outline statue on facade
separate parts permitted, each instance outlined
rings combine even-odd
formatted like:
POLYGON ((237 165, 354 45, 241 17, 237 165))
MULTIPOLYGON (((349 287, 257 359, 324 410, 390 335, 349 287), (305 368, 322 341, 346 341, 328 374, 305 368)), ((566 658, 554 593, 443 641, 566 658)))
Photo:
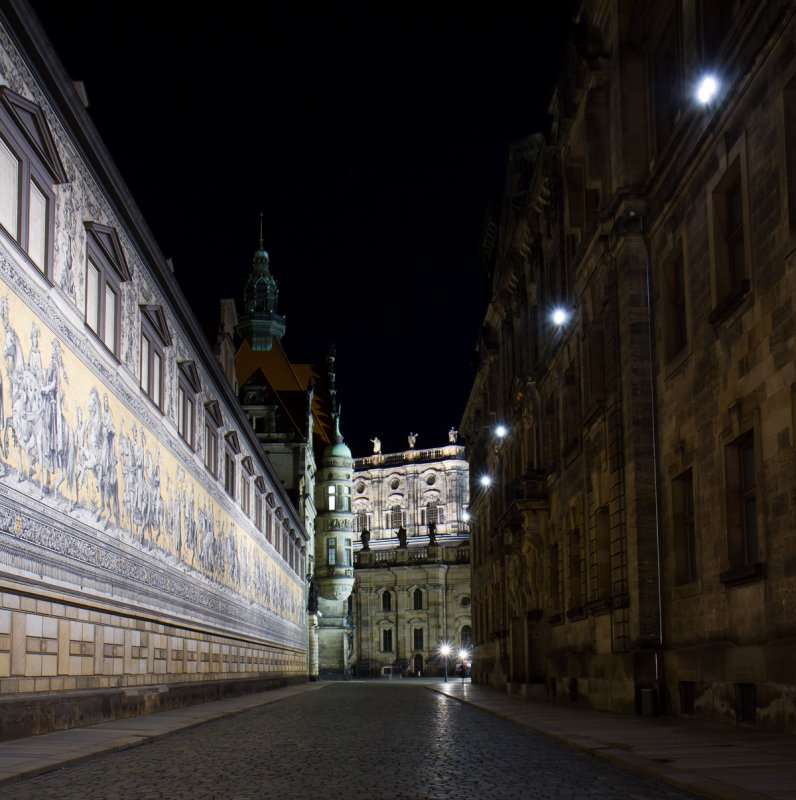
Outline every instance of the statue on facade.
POLYGON ((377 437, 375 437, 369 441, 371 441, 373 445, 373 454, 381 454, 381 440, 377 437))
POLYGON ((415 448, 418 435, 417 433, 410 433, 408 436, 408 442, 410 450, 415 448))
POLYGON ((313 576, 310 581, 309 586, 307 608, 308 613, 315 614, 318 612, 318 605, 319 591, 316 578, 313 576))
POLYGON ((436 531, 437 527, 436 523, 432 522, 428 524, 429 546, 437 546, 436 537, 436 531))
POLYGON ((369 546, 370 534, 371 536, 369 529, 363 529, 360 536, 361 544, 362 544, 361 551, 365 552, 370 550, 369 546))
POLYGON ((452 427, 451 427, 448 433, 449 443, 456 444, 458 435, 458 430, 452 427))
POLYGON ((406 548, 407 544, 407 530, 402 526, 400 526, 397 533, 399 542, 398 548, 406 548))

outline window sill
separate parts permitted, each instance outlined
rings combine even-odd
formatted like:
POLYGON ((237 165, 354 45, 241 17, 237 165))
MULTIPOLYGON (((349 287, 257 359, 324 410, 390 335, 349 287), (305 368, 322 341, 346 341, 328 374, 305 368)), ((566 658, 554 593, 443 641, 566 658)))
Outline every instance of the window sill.
POLYGON ((720 574, 720 580, 728 588, 766 579, 766 566, 765 562, 757 562, 755 563, 732 568, 720 574))
POLYGON ((590 602, 586 604, 585 608, 591 616, 598 616, 610 613, 612 606, 612 602, 610 596, 608 596, 590 602))
POLYGON ((684 599, 700 595, 702 592, 702 585, 701 580, 695 578, 695 580, 680 584, 674 585, 672 588, 673 600, 679 600, 684 599))
POLYGON ((750 281, 744 277, 728 294, 723 297, 709 315, 708 320, 711 324, 715 325, 721 322, 725 319, 739 306, 742 301, 750 292, 750 281))

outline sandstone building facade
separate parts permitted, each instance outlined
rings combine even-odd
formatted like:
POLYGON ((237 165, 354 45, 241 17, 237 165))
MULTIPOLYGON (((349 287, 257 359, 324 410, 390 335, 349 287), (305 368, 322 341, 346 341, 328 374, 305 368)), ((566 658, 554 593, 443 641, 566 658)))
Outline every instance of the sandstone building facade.
POLYGON ((353 491, 354 526, 359 538, 356 548, 351 616, 355 632, 355 670, 361 676, 379 676, 394 670, 403 675, 443 674, 438 650, 442 644, 469 649, 472 639, 469 532, 467 522, 469 498, 469 474, 463 446, 456 444, 456 433, 451 430, 447 446, 421 450, 413 449, 391 454, 378 453, 354 460, 353 491))
POLYGON ((47 715, 35 696, 55 693, 58 711, 47 724, 66 725, 108 713, 128 714, 202 697, 307 679, 306 561, 308 534, 188 308, 176 279, 140 215, 74 88, 26 4, 11 0, 0 7, 0 316, 2 323, 0 490, 0 687, 5 736, 43 729, 47 715))
POLYGON ((795 619, 790 609, 796 588, 794 417, 796 406, 795 342, 796 250, 796 23, 793 2, 770 0, 754 3, 683 0, 654 3, 583 0, 551 105, 551 136, 535 135, 511 147, 504 200, 489 216, 483 241, 493 292, 477 347, 479 367, 462 424, 474 479, 472 492, 474 680, 524 694, 543 694, 604 709, 666 712, 790 731, 796 729, 795 619), (698 98, 695 91, 709 72, 717 94, 698 98))

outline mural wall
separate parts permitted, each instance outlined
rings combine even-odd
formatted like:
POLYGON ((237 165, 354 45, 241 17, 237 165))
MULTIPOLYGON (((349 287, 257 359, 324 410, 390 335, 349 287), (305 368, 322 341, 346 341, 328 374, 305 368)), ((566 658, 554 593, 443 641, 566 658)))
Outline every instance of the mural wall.
MULTIPOLYGON (((0 83, 37 108, 30 118, 62 164, 66 180, 51 187, 52 258, 42 271, 25 252, 20 236, 0 226, 0 686, 0 695, 185 680, 200 675, 216 678, 274 674, 299 677, 306 674, 306 609, 301 548, 307 534, 260 450, 242 432, 248 423, 212 366, 212 354, 181 306, 184 302, 154 243, 147 249, 148 230, 134 230, 138 213, 125 214, 110 198, 128 197, 114 173, 98 174, 75 142, 86 140, 65 129, 55 107, 75 101, 72 96, 44 95, 22 56, 0 23, 0 83), (87 222, 112 229, 129 272, 120 283, 118 348, 115 356, 86 324, 85 304, 88 249, 87 222), (162 401, 159 409, 141 388, 141 306, 159 308, 170 340, 163 349, 162 401), (205 403, 216 404, 220 423, 212 422, 222 452, 226 433, 234 435, 239 446, 231 458, 240 477, 244 461, 250 468, 246 480, 253 498, 244 511, 237 490, 225 491, 224 457, 215 475, 204 466, 205 403), (193 399, 195 442, 193 447, 177 433, 178 362, 194 364, 199 387, 193 399)), ((52 85, 73 91, 64 75, 57 75, 52 85)), ((36 67, 61 69, 54 60, 36 67)), ((79 124, 92 127, 86 115, 79 124)))

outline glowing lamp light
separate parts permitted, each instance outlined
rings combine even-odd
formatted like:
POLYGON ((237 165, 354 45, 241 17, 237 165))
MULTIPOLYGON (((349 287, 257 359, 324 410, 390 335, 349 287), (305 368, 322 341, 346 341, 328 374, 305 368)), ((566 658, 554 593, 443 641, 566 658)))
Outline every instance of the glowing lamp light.
POLYGON ((459 651, 459 659, 463 662, 464 662, 468 659, 469 655, 469 652, 465 649, 463 649, 459 651))
POLYGON ((719 88, 718 82, 714 76, 710 75, 705 75, 700 81, 697 86, 696 93, 697 100, 704 105, 711 103, 715 98, 719 88))
POLYGON ((567 321, 569 316, 567 311, 562 308, 556 308, 552 313, 552 321, 556 326, 560 326, 564 325, 567 321))
POLYGON ((505 425, 499 424, 495 429, 495 435, 499 438, 503 438, 508 434, 508 430, 505 425))
POLYGON ((488 475, 482 475, 480 479, 480 484, 485 487, 487 487, 491 485, 492 480, 490 476, 488 475))
POLYGON ((440 654, 445 658, 449 657, 452 652, 452 648, 450 644, 441 644, 439 650, 440 654))
POLYGON ((470 514, 468 511, 464 511, 462 517, 464 522, 469 522, 470 520, 470 514))

